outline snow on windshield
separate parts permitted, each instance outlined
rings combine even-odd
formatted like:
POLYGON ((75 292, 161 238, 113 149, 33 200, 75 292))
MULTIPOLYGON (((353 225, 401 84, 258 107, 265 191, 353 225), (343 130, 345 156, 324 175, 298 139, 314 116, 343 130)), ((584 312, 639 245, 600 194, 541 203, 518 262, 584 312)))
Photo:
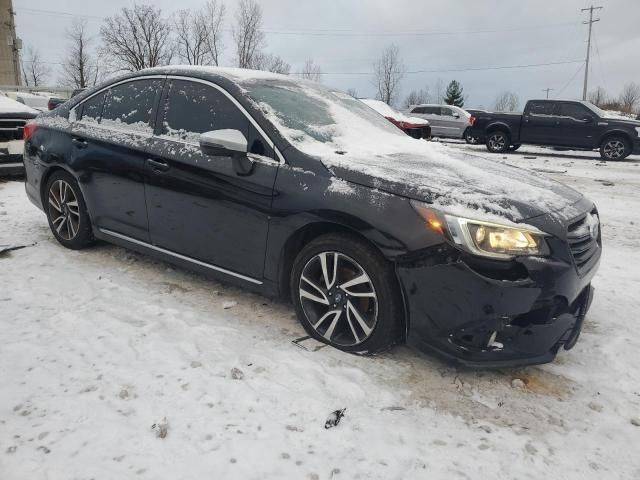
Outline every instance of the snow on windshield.
MULTIPOLYGON (((565 208, 580 197, 567 198, 566 191, 555 182, 519 169, 469 155, 454 154, 446 146, 411 138, 364 104, 348 95, 331 91, 325 87, 309 82, 278 79, 249 79, 239 82, 248 96, 289 142, 303 153, 319 158, 326 167, 337 167, 410 186, 417 192, 433 193, 455 199, 462 205, 479 207, 485 211, 490 210, 514 218, 519 216, 513 205, 514 200, 535 205, 547 211, 555 211, 565 208)), ((456 209, 469 215, 469 209, 456 209)))

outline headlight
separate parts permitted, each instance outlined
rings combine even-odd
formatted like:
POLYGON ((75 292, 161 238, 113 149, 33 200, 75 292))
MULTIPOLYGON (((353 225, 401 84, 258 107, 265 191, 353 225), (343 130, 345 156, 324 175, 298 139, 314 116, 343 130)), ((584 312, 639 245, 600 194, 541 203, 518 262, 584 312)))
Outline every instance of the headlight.
POLYGON ((419 214, 425 219, 430 228, 447 235, 453 242, 471 253, 481 256, 502 259, 510 259, 515 256, 541 256, 546 255, 550 252, 544 238, 547 234, 533 227, 518 227, 460 217, 447 214, 443 214, 429 208, 424 204, 412 201, 411 203, 419 214))

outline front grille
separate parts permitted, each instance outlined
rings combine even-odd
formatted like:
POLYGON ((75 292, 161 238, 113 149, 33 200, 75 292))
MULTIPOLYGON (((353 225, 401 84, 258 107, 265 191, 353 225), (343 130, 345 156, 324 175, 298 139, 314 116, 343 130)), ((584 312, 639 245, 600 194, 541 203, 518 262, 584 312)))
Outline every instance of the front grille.
POLYGON ((595 209, 568 226, 567 239, 576 267, 581 274, 590 269, 597 258, 601 245, 600 223, 597 212, 595 209))
POLYGON ((11 119, 7 118, 5 119, 0 119, 0 130, 13 130, 22 129, 27 121, 23 119, 11 119))

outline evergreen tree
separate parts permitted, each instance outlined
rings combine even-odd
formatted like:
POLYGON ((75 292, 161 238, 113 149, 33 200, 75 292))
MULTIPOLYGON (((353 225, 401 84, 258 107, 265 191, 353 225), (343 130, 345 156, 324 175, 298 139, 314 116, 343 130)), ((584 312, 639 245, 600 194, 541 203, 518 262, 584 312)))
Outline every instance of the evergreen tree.
POLYGON ((455 106, 460 107, 464 107, 464 100, 463 89, 460 84, 460 83, 453 79, 447 87, 446 94, 444 100, 446 104, 455 106))

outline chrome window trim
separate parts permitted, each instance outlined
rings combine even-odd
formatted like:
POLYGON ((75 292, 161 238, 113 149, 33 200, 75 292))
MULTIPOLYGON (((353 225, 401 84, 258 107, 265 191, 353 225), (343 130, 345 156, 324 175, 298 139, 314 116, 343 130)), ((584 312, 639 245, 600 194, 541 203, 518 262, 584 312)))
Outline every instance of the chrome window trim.
MULTIPOLYGON (((244 107, 226 90, 222 87, 210 81, 188 76, 178 75, 159 75, 146 75, 125 79, 107 86, 93 93, 73 107, 70 111, 69 116, 69 121, 102 128, 120 133, 133 133, 128 130, 104 126, 101 123, 89 124, 76 119, 76 109, 92 98, 104 92, 109 89, 125 83, 129 83, 134 81, 152 79, 174 79, 199 83, 212 87, 225 95, 245 116, 274 151, 276 156, 273 161, 278 164, 285 164, 286 162, 283 156, 273 141, 244 107)), ((190 145, 200 146, 190 142, 170 139, 175 142, 190 145)), ((148 138, 154 137, 168 140, 169 138, 151 133, 148 138)), ((148 135, 137 132, 135 133, 144 136, 148 135)))
POLYGON ((107 229, 99 228, 98 230, 104 234, 146 247, 151 249, 174 257, 215 271, 239 278, 248 282, 259 285, 263 285, 263 282, 254 278, 237 273, 219 266, 200 261, 196 259, 150 244, 107 229))
MULTIPOLYGON (((211 87, 217 90, 227 97, 244 115, 256 129, 260 135, 264 138, 267 143, 276 153, 276 158, 272 160, 277 163, 282 164, 286 162, 283 157, 277 149, 275 143, 266 133, 246 109, 226 90, 222 87, 210 81, 198 78, 178 75, 168 75, 167 78, 172 79, 195 82, 196 83, 200 83, 211 87)), ((194 145, 190 142, 182 142, 184 143, 194 145)))

